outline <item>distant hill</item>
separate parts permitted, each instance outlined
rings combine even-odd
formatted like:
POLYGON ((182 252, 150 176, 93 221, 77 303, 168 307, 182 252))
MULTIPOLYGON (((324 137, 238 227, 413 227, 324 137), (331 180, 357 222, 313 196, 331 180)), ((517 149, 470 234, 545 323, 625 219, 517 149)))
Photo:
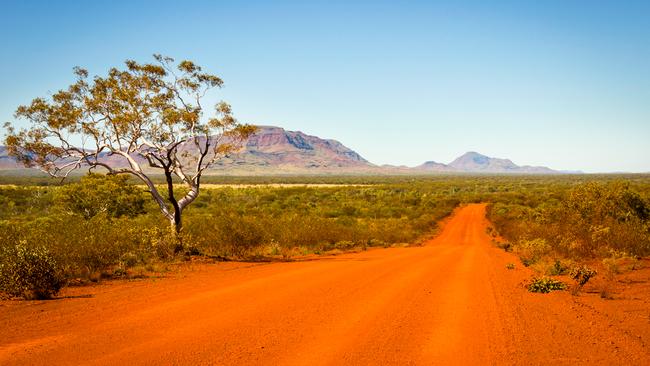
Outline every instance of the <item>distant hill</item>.
POLYGON ((280 127, 268 126, 259 126, 259 130, 247 139, 242 151, 218 162, 221 167, 230 168, 238 167, 242 168, 275 169, 283 171, 302 170, 330 170, 341 169, 346 171, 353 170, 362 170, 376 167, 357 153, 336 140, 324 139, 297 131, 288 131, 280 127))
MULTIPOLYGON (((233 175, 292 174, 424 174, 447 173, 505 173, 550 174, 564 173, 544 167, 517 165, 508 159, 493 158, 474 152, 467 152, 448 164, 432 161, 428 161, 419 166, 413 167, 384 165, 378 166, 369 162, 356 152, 336 140, 324 139, 297 131, 288 131, 280 127, 268 126, 259 126, 259 130, 247 139, 241 151, 221 160, 210 173, 221 173, 233 175)), ((8 156, 5 147, 0 146, 0 170, 15 170, 21 166, 12 158, 8 156)), ((119 157, 104 155, 104 161, 113 166, 124 164, 119 157)), ((144 159, 137 159, 144 164, 144 159)))
POLYGON ((442 163, 440 163, 433 161, 428 161, 412 169, 430 172, 442 172, 454 170, 447 165, 442 163))
POLYGON ((486 156, 476 152, 467 152, 454 160, 448 164, 439 163, 434 161, 428 161, 412 169, 423 172, 447 172, 470 173, 494 173, 498 174, 507 173, 534 174, 557 174, 562 172, 556 171, 546 167, 528 166, 520 166, 515 164, 509 159, 494 158, 486 156))
POLYGON ((546 167, 534 166, 520 166, 515 164, 509 159, 494 158, 483 155, 476 152, 467 152, 450 163, 448 166, 457 171, 468 172, 502 173, 544 173, 548 174, 553 173, 559 173, 559 172, 546 167))

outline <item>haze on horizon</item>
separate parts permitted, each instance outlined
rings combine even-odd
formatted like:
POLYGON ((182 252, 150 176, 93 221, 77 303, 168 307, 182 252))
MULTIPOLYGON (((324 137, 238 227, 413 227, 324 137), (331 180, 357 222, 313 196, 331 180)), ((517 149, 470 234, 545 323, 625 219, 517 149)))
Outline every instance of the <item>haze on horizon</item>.
POLYGON ((494 157, 508 158, 520 165, 541 165, 560 170, 582 170, 586 172, 650 172, 650 2, 640 1, 468 1, 410 2, 406 5, 383 1, 290 2, 286 1, 211 2, 202 0, 183 5, 170 1, 5 1, 0 6, 0 86, 0 122, 12 121, 16 107, 73 83, 72 66, 87 67, 92 75, 104 75, 110 67, 121 66, 126 58, 148 63, 155 52, 196 62, 225 80, 225 88, 210 97, 213 102, 222 99, 230 103, 240 121, 263 125, 273 125, 343 142, 373 163, 415 166, 429 160, 447 163, 468 150, 494 157))

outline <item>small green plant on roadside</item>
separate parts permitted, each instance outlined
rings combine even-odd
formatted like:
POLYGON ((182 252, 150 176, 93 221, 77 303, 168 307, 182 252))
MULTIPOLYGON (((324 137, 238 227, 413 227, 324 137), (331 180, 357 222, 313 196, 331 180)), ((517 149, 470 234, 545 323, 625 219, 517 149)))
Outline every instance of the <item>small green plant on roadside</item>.
POLYGON ((507 265, 506 263, 506 267, 508 270, 512 270, 515 269, 515 264, 513 263, 508 263, 507 265))
POLYGON ((44 246, 33 247, 29 247, 24 243, 20 243, 14 247, 3 250, 0 265, 0 290, 5 292, 13 296, 22 297, 26 299, 48 299, 56 295, 64 284, 64 279, 58 266, 54 258, 48 250, 44 246))
POLYGON ((559 290, 565 290, 567 286, 562 282, 549 277, 534 277, 532 281, 528 286, 528 291, 536 293, 548 293, 552 291, 559 290))

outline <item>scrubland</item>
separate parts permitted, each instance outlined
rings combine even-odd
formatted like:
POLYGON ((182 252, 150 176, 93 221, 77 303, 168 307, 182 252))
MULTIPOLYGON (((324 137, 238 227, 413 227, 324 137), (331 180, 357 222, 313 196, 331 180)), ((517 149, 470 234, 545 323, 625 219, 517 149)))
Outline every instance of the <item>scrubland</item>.
MULTIPOLYGON (((599 274, 605 281, 601 286, 601 297, 609 297, 607 288, 617 274, 642 267, 640 260, 650 254, 650 214, 649 185, 645 179, 594 179, 578 183, 548 182, 544 190, 532 193, 522 189, 521 195, 495 197, 486 214, 495 227, 491 233, 496 244, 502 248, 519 256, 522 265, 529 266, 541 276, 564 276, 573 281, 572 291, 576 293, 593 277, 599 274)), ((538 277, 531 286, 531 291, 542 292, 557 289, 564 289, 564 284, 548 277, 538 277)))
MULTIPOLYGON (((578 264, 596 262, 614 271, 623 271, 635 265, 636 259, 650 254, 650 175, 507 176, 467 176, 393 177, 208 177, 204 182, 219 184, 248 184, 245 188, 224 187, 202 190, 198 199, 185 211, 182 234, 178 238, 170 235, 169 223, 162 218, 145 190, 121 177, 90 176, 61 185, 38 178, 3 178, 4 185, 0 187, 0 284, 7 293, 22 294, 29 282, 48 281, 57 288, 66 284, 98 280, 104 277, 131 277, 162 270, 171 263, 199 256, 222 260, 286 260, 302 256, 416 243, 434 234, 440 221, 460 205, 473 202, 488 202, 488 217, 494 225, 490 232, 495 244, 518 255, 524 265, 550 275, 567 273, 578 264), (271 183, 330 184, 335 186, 266 186, 271 183)), ((29 294, 35 297, 47 297, 49 292, 29 294)))

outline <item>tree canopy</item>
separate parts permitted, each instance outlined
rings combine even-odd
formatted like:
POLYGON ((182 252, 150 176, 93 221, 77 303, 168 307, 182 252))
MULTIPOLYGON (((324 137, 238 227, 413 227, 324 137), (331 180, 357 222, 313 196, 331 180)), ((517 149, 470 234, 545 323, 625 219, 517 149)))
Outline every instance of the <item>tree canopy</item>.
POLYGON ((83 168, 101 168, 110 174, 130 174, 142 180, 166 217, 179 231, 182 210, 198 196, 201 175, 221 158, 237 150, 249 135, 256 131, 254 126, 239 123, 234 117, 230 105, 224 102, 217 103, 210 115, 206 115, 202 102, 208 90, 222 87, 223 82, 218 76, 207 73, 192 61, 175 62, 172 58, 154 54, 155 62, 142 64, 132 60, 126 60, 124 69, 112 68, 107 75, 90 78, 87 70, 77 67, 73 69, 77 80, 66 89, 58 91, 48 98, 36 98, 28 105, 18 107, 15 117, 29 121, 30 128, 18 129, 8 122, 6 142, 10 153, 27 166, 39 168, 54 177, 66 178, 73 170, 83 168), (165 198, 149 176, 156 171, 166 176, 167 188, 165 198), (187 191, 179 199, 174 195, 173 182, 185 184, 187 191))

